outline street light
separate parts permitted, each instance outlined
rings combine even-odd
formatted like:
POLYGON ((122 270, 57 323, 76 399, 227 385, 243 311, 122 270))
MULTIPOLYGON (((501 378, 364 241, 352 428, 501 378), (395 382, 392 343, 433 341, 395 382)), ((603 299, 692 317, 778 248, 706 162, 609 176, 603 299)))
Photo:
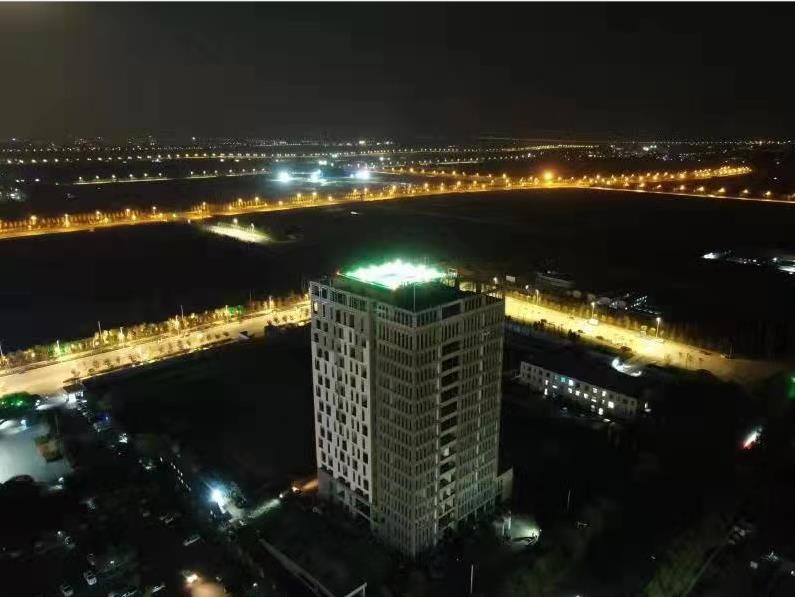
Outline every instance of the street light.
POLYGON ((595 301, 592 301, 591 304, 592 309, 591 314, 591 319, 594 319, 595 309, 595 301))
POLYGON ((655 334, 655 338, 658 338, 660 325, 661 323, 661 317, 658 316, 656 319, 656 325, 657 323, 655 334))

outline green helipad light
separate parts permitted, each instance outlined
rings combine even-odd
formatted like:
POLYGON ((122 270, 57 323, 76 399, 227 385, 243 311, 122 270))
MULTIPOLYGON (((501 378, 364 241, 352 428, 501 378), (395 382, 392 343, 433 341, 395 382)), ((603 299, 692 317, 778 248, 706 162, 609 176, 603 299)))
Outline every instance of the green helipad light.
POLYGON ((426 283, 443 278, 446 274, 441 270, 422 264, 414 264, 397 259, 383 264, 360 267, 351 271, 343 272, 345 276, 370 284, 381 286, 393 290, 405 285, 426 283))

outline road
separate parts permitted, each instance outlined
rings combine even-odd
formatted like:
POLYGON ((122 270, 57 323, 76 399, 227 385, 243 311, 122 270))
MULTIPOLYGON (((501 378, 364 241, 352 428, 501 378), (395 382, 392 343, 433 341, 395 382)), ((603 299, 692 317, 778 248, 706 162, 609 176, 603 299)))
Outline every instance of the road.
POLYGON ((778 199, 758 197, 742 196, 733 196, 721 194, 709 193, 699 193, 671 190, 660 190, 654 189, 648 190, 644 189, 602 186, 590 186, 589 188, 602 191, 617 191, 686 197, 706 199, 714 199, 745 202, 775 203, 780 204, 795 205, 795 200, 778 199))
MULTIPOLYGON (((94 352, 80 356, 69 355, 49 363, 0 375, 0 394, 22 391, 45 395, 55 394, 62 389, 65 381, 74 377, 85 378, 132 366, 137 366, 202 350, 238 339, 241 332, 247 332, 253 337, 263 336, 266 325, 283 323, 285 316, 288 323, 305 323, 309 316, 308 301, 279 311, 268 311, 240 320, 216 324, 201 329, 143 340, 99 353, 94 352)), ((570 331, 577 332, 594 342, 615 348, 626 346, 632 349, 634 356, 647 363, 668 364, 690 369, 705 369, 724 379, 747 382, 763 378, 782 368, 780 364, 746 359, 727 359, 718 354, 706 351, 693 346, 671 341, 661 341, 618 326, 602 322, 596 324, 535 303, 534 298, 509 295, 505 298, 507 316, 521 322, 533 322, 543 320, 565 332, 570 331)))
POLYGON ((591 341, 615 348, 626 346, 632 349, 635 357, 648 364, 672 365, 688 369, 706 369, 722 379, 747 382, 766 377, 779 369, 781 364, 743 359, 727 359, 716 353, 703 350, 691 345, 666 340, 662 341, 619 326, 601 322, 595 324, 586 319, 574 317, 566 313, 537 304, 533 296, 525 297, 507 295, 505 299, 506 315, 516 320, 529 323, 542 320, 564 332, 572 331, 580 334, 591 341))
POLYGON ((285 316, 289 323, 302 323, 308 319, 308 301, 289 308, 264 312, 251 317, 212 325, 203 329, 176 334, 171 334, 137 342, 107 351, 79 356, 70 355, 47 364, 21 371, 7 373, 0 376, 0 394, 21 391, 50 396, 62 389, 65 381, 76 376, 84 378, 131 366, 138 366, 159 360, 176 357, 187 353, 210 348, 225 342, 238 340, 240 332, 247 332, 253 337, 263 337, 265 326, 271 324, 281 325, 285 316))
MULTIPOLYGON (((299 192, 294 196, 268 202, 257 197, 247 200, 240 198, 233 202, 212 204, 206 202, 192 210, 158 212, 156 206, 152 206, 151 212, 140 208, 110 214, 101 212, 43 217, 32 215, 27 219, 7 222, 0 221, 0 239, 4 239, 95 230, 101 228, 182 221, 190 222, 207 218, 316 207, 365 201, 408 199, 439 195, 503 191, 569 189, 636 190, 640 192, 691 195, 687 193, 667 192, 656 189, 630 189, 617 183, 622 179, 589 179, 543 180, 528 178, 513 180, 509 178, 458 174, 433 171, 407 172, 403 168, 372 172, 391 175, 408 173, 421 176, 453 178, 434 187, 428 183, 399 187, 396 183, 371 190, 366 188, 335 197, 314 193, 303 195, 299 192), (615 184, 601 184, 609 180, 616 180, 615 184)), ((691 179, 701 181, 713 178, 724 178, 747 173, 748 169, 738 168, 691 174, 691 179)), ((682 178, 674 173, 667 176, 653 177, 649 182, 681 182, 682 178)), ((645 186, 644 177, 626 179, 639 186, 645 186)), ((722 195, 700 194, 691 196, 729 198, 722 195)), ((763 200, 771 202, 789 202, 774 200, 763 200)))

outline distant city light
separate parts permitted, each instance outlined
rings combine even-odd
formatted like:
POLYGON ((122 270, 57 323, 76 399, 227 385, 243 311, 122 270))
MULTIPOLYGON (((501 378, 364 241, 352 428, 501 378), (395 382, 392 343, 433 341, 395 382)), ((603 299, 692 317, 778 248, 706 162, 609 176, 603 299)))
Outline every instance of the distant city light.
POLYGON ((322 182, 322 171, 318 169, 312 172, 309 177, 309 181, 312 182, 316 183, 318 182, 322 182))
POLYGON ((543 173, 543 177, 544 181, 549 182, 553 180, 555 175, 554 176, 554 172, 550 171, 546 171, 543 173))
POLYGON ((356 179, 361 180, 369 180, 370 178, 370 174, 369 170, 365 169, 362 169, 357 171, 354 175, 356 179))
POLYGON ((291 175, 288 171, 284 171, 284 170, 279 172, 277 176, 277 180, 282 183, 289 183, 292 179, 291 175))

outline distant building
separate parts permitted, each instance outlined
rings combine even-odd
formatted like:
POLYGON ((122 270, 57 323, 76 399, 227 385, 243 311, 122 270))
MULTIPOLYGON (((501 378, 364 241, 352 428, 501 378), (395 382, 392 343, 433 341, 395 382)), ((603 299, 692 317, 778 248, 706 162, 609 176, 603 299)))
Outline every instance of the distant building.
POLYGON ((444 283, 445 272, 424 266, 395 261, 378 266, 362 268, 310 283, 316 450, 321 494, 345 505, 354 515, 367 519, 372 530, 386 542, 412 557, 430 548, 463 521, 493 511, 497 494, 505 488, 497 483, 497 470, 504 308, 503 301, 481 294, 466 292, 444 283))
POLYGON ((22 202, 26 200, 26 195, 22 189, 17 186, 0 184, 0 203, 11 202, 22 202))
POLYGON ((586 353, 567 349, 539 353, 520 363, 520 381, 547 397, 564 399, 601 416, 632 420, 652 412, 650 391, 661 382, 654 373, 622 363, 618 358, 611 361, 590 356, 586 353))
POLYGON ((64 396, 68 402, 72 402, 78 399, 83 399, 85 392, 85 387, 79 379, 76 379, 63 386, 64 396))
POLYGON ((542 288, 558 290, 570 290, 575 287, 575 283, 574 279, 564 273, 552 270, 536 271, 536 285, 542 288))

